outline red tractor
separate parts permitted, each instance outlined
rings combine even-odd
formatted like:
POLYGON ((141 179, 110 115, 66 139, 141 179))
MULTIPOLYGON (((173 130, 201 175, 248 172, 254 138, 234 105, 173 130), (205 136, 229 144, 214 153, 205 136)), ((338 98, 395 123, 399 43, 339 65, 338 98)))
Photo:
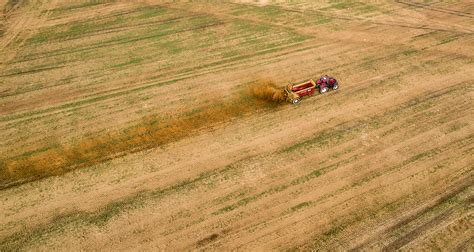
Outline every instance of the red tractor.
POLYGON ((337 81, 335 78, 325 75, 321 77, 317 80, 316 84, 321 94, 326 93, 330 89, 337 90, 339 86, 337 81))
POLYGON ((312 96, 314 93, 316 88, 318 88, 321 94, 326 93, 330 89, 337 90, 339 86, 337 80, 329 76, 325 75, 318 79, 315 83, 312 79, 293 84, 291 83, 284 89, 284 93, 287 101, 288 101, 294 104, 298 104, 304 96, 312 96))

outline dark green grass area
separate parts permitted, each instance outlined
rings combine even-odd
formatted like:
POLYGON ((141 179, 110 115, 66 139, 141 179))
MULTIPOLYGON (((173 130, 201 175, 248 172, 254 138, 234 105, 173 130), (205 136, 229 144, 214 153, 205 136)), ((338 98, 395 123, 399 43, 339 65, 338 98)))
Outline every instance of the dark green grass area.
MULTIPOLYGON (((78 38, 85 37, 91 34, 110 31, 114 29, 129 27, 135 25, 141 21, 161 16, 166 14, 167 10, 166 8, 156 7, 152 7, 148 8, 138 8, 130 13, 118 13, 86 20, 63 24, 58 25, 42 29, 37 34, 30 38, 27 42, 33 44, 73 39, 78 38)), ((94 5, 86 5, 89 6, 96 6, 94 5)))

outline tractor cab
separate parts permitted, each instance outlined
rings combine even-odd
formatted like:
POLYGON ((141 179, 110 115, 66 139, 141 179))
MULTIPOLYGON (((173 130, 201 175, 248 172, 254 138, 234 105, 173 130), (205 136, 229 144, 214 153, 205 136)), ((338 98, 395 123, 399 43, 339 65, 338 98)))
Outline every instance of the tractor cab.
POLYGON ((338 83, 336 79, 332 77, 327 75, 323 75, 317 80, 316 84, 321 94, 326 93, 329 89, 333 89, 334 90, 338 89, 338 83))

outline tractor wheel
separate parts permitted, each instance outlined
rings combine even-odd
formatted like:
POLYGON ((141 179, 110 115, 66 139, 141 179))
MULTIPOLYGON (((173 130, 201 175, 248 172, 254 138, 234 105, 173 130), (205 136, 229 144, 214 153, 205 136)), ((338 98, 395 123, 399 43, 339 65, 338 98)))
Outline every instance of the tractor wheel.
POLYGON ((292 104, 296 105, 299 104, 302 98, 301 97, 297 97, 299 98, 296 98, 292 100, 292 104))
POLYGON ((333 86, 333 90, 337 90, 339 86, 338 87, 338 83, 335 83, 333 86))
POLYGON ((329 89, 328 87, 320 87, 320 93, 322 94, 326 93, 329 89))

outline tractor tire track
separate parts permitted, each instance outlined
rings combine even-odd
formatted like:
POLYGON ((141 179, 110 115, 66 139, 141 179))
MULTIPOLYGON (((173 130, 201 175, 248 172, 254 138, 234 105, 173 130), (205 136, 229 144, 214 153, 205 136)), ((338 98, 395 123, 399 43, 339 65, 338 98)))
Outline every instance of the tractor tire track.
MULTIPOLYGON (((295 221, 291 221, 289 216, 285 216, 289 221, 285 226, 279 228, 284 230, 290 227, 290 226, 294 226, 303 223, 308 222, 312 219, 317 219, 318 213, 312 213, 307 215, 303 218, 299 218, 299 219, 295 221)), ((363 198, 364 195, 374 193, 378 190, 382 189, 383 187, 373 189, 363 192, 361 194, 357 194, 347 199, 345 199, 336 205, 333 205, 332 208, 339 206, 343 206, 347 204, 347 202, 352 201, 357 201, 358 198, 363 198)), ((338 190, 335 192, 328 192, 327 196, 316 200, 318 204, 322 204, 331 200, 331 199, 343 194, 354 188, 344 188, 344 190, 338 190)), ((255 241, 263 237, 272 234, 270 233, 266 233, 261 236, 257 237, 253 237, 251 241, 255 241)), ((276 221, 280 222, 283 220, 276 218, 271 222, 276 222, 276 221)), ((236 230, 235 233, 243 233, 245 230, 236 230)), ((258 225, 262 225, 266 226, 272 223, 261 223, 258 225)), ((246 243, 242 243, 238 248, 242 248, 246 243)), ((227 237, 227 239, 236 239, 238 238, 227 237)), ((384 187, 388 187, 391 185, 386 185, 384 187)), ((275 205, 274 207, 276 208, 279 206, 275 205)), ((402 178, 403 181, 407 178, 402 178)))
MULTIPOLYGON (((443 204, 472 187, 474 180, 474 176, 472 173, 461 182, 457 183, 446 189, 446 192, 440 195, 439 197, 432 201, 424 204, 407 214, 404 214, 404 217, 400 219, 386 228, 381 232, 373 235, 361 244, 350 249, 350 251, 360 251, 369 244, 380 239, 380 238, 395 232, 397 230, 418 219, 422 215, 428 213, 438 206, 443 204)), ((384 251, 393 251, 398 249, 416 239, 428 230, 436 226, 450 215, 454 208, 450 208, 450 209, 436 216, 426 223, 423 224, 411 232, 400 237, 386 246, 385 245, 384 251)))
POLYGON ((408 2, 400 0, 396 0, 395 2, 403 5, 416 8, 420 8, 426 10, 427 10, 444 13, 460 17, 474 18, 474 14, 472 13, 459 11, 447 9, 446 8, 434 7, 429 4, 420 3, 414 2, 408 2))
MULTIPOLYGON (((450 208, 450 209, 438 215, 426 223, 418 227, 414 230, 397 239, 389 244, 384 248, 384 251, 393 251, 399 249, 405 245, 411 242, 427 232, 429 230, 439 225, 443 221, 447 219, 450 214, 452 214, 455 208, 450 208)), ((472 174, 466 181, 468 182, 463 183, 459 186, 453 189, 449 188, 448 193, 422 209, 414 213, 410 216, 391 227, 386 232, 392 232, 413 221, 417 219, 417 216, 425 214, 433 209, 437 206, 442 204, 455 197, 459 194, 471 187, 474 182, 472 174)))
MULTIPOLYGON (((388 22, 376 21, 375 20, 361 17, 350 16, 346 16, 338 14, 328 14, 323 11, 317 10, 312 10, 310 11, 301 9, 285 7, 279 7, 282 9, 289 12, 300 13, 300 14, 309 15, 314 12, 318 13, 318 15, 323 16, 330 19, 334 19, 352 21, 357 21, 376 25, 392 27, 407 28, 419 30, 424 30, 444 32, 454 33, 469 34, 474 33, 474 30, 470 29, 460 29, 456 27, 453 27, 449 29, 434 27, 430 25, 418 25, 411 23, 395 21, 388 22)), ((247 4, 238 4, 241 5, 249 5, 247 4)))
MULTIPOLYGON (((274 189, 276 190, 269 189, 275 193, 279 193, 279 196, 282 191, 280 190, 274 189)), ((278 185, 274 187, 277 188, 288 188, 284 185, 278 185)), ((236 230, 234 231, 238 233, 241 232, 245 232, 245 230, 236 230)), ((355 163, 357 159, 356 160, 352 159, 351 158, 351 163, 355 163)), ((326 171, 321 173, 323 174, 323 175, 330 171, 326 171)), ((269 195, 267 194, 265 194, 265 197, 269 197, 269 195)), ((334 194, 329 193, 329 195, 334 196, 334 194)), ((343 191, 338 191, 338 193, 345 192, 343 191)), ((250 198, 255 198, 252 196, 250 196, 250 198)), ((356 197, 360 197, 358 196, 353 196, 356 197)), ((335 166, 338 167, 339 165, 335 166)), ((320 202, 319 199, 318 202, 320 202)), ((276 203, 275 201, 274 205, 276 203)), ((274 206, 277 207, 277 205, 274 206)), ((304 221, 299 221, 302 222, 304 221)), ((444 149, 446 149, 445 147, 444 149)), ((305 163, 307 163, 306 161, 305 163)), ((296 163, 295 165, 297 165, 296 163)), ((368 191, 367 193, 369 193, 368 191)), ((328 200, 327 198, 326 200, 328 200)), ((341 204, 343 204, 342 202, 341 204)), ((309 216, 308 218, 310 218, 309 216)), ((257 239, 256 237, 255 239, 257 239)))

